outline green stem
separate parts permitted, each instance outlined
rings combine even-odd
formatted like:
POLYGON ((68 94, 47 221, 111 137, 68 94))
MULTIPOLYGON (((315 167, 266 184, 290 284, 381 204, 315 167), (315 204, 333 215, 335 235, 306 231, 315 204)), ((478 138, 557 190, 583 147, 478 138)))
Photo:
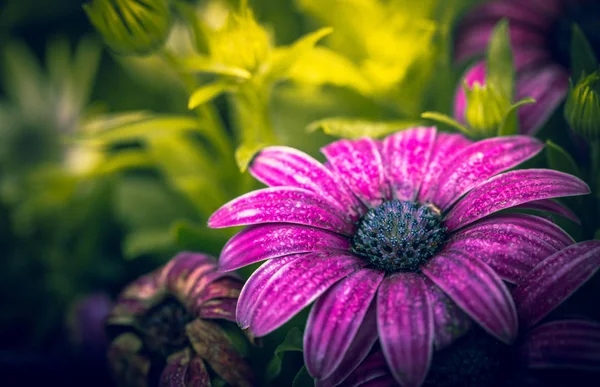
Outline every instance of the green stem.
POLYGON ((591 168, 591 175, 590 180, 591 188, 595 194, 596 197, 600 198, 600 145, 600 140, 591 140, 591 159, 592 163, 591 168))
MULTIPOLYGON (((193 109, 201 121, 206 124, 205 129, 225 159, 231 160, 233 157, 233 147, 215 108, 209 104, 203 104, 193 109)), ((197 83, 195 77, 183 70, 181 65, 175 54, 165 47, 163 47, 160 53, 162 59, 176 71, 187 90, 189 95, 194 92, 197 87, 197 83)))

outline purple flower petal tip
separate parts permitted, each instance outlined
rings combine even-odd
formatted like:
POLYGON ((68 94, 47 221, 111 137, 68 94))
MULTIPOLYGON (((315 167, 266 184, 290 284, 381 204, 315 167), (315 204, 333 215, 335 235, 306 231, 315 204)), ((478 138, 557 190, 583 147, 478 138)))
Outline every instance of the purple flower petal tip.
POLYGON ((524 277, 513 291, 513 295, 522 324, 526 327, 534 325, 569 297, 598 271, 600 267, 600 241, 594 240, 571 245, 543 260, 524 277))

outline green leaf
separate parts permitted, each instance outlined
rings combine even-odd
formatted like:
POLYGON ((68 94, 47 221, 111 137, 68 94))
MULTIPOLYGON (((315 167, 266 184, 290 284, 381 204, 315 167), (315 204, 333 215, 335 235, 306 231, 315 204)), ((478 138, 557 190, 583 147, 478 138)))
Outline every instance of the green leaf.
POLYGON ((243 80, 247 80, 251 78, 252 74, 244 68, 226 65, 214 61, 208 58, 200 56, 194 56, 188 58, 182 59, 181 64, 184 70, 191 72, 197 72, 218 75, 227 76, 243 80))
POLYGON ((263 148, 270 144, 264 143, 254 143, 248 142, 240 145, 235 152, 235 156, 236 162, 241 172, 245 172, 248 166, 255 154, 263 148))
POLYGON ((445 124, 460 131, 461 132, 470 137, 471 137, 475 134, 472 131, 454 119, 444 114, 439 113, 435 112, 425 112, 421 114, 421 117, 425 119, 429 119, 437 122, 445 124))
POLYGON ((281 371, 284 352, 295 351, 303 352, 303 336, 301 330, 294 326, 287 334, 284 340, 275 350, 274 355, 267 367, 266 374, 267 383, 278 377, 281 371))
POLYGON ((597 229, 595 233, 594 239, 600 239, 600 229, 597 229))
POLYGON ((288 47, 278 49, 272 57, 268 76, 271 81, 285 77, 290 69, 300 57, 313 48, 319 40, 333 32, 333 28, 329 27, 325 27, 302 37, 288 47))
POLYGON ((503 19, 496 24, 491 36, 486 59, 487 67, 487 82, 493 85, 511 101, 513 98, 514 80, 515 76, 513 57, 509 32, 509 25, 507 19, 503 19))
POLYGON ((414 120, 393 121, 387 122, 368 121, 360 119, 337 117, 320 120, 313 122, 307 126, 307 130, 311 132, 320 129, 326 134, 338 137, 356 139, 364 136, 373 137, 379 137, 417 125, 421 122, 414 120))
POLYGON ((212 83, 204 85, 196 89, 192 94, 189 99, 188 104, 188 109, 193 109, 196 107, 209 101, 231 88, 231 84, 229 82, 221 81, 217 81, 212 83))
POLYGON ((582 77, 590 74, 598 69, 598 61, 592 48, 580 27, 574 23, 572 27, 570 60, 571 62, 571 74, 576 81, 582 77))
POLYGON ((183 1, 174 1, 173 4, 181 17, 185 19, 187 23, 191 28, 190 30, 195 49, 200 53, 207 54, 209 50, 206 35, 205 27, 202 21, 198 16, 197 10, 194 5, 186 3, 183 1))
MULTIPOLYGON (((372 85, 364 76, 360 69, 351 61, 341 54, 326 47, 318 46, 298 57, 287 74, 288 79, 301 85, 311 85, 318 86, 327 84, 332 85, 351 88, 362 94, 367 95, 372 92, 372 85)), ((274 55, 277 55, 280 49, 276 49, 274 55)))
POLYGON ((143 113, 128 113, 123 115, 109 116, 107 122, 102 118, 87 123, 84 127, 84 135, 79 140, 90 146, 105 146, 111 144, 122 142, 145 139, 155 136, 161 136, 167 133, 189 131, 204 132, 198 121, 194 117, 162 115, 152 116, 142 112, 143 113))
POLYGON ((306 365, 303 365, 301 369, 299 371, 294 378, 292 383, 292 387, 310 387, 314 386, 314 381, 312 377, 310 375, 307 370, 306 365))
POLYGON ((106 155, 103 160, 93 172, 94 175, 101 175, 124 171, 125 170, 141 168, 146 168, 154 166, 154 160, 145 152, 138 149, 128 149, 118 152, 106 155))
POLYGON ((581 173, 577 165, 571 155, 561 147, 549 140, 546 143, 546 155, 549 166, 553 169, 563 172, 571 174, 575 176, 581 177, 581 173))
POLYGON ((511 105, 506 114, 504 119, 500 125, 498 129, 498 136, 502 136, 518 134, 519 132, 518 118, 516 114, 518 109, 522 106, 527 104, 531 104, 536 102, 532 97, 528 97, 523 99, 522 99, 511 105))

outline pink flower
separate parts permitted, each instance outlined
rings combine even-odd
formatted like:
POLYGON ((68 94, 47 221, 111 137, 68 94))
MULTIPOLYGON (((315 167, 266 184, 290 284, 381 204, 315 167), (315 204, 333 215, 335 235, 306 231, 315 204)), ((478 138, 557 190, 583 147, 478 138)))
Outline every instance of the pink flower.
MULTIPOLYGON (((569 383, 576 386, 593 385, 579 371, 591 371, 600 372, 600 323, 578 319, 561 319, 537 324, 596 273, 600 267, 600 241, 588 241, 568 246, 540 263, 523 278, 513 291, 515 302, 521 322, 521 335, 513 345, 505 345, 480 329, 475 329, 448 347, 434 355, 430 371, 425 380, 424 386, 462 387, 467 386, 560 386, 569 383), (545 377, 545 370, 556 371, 545 377)), ((347 376, 340 386, 398 386, 389 369, 382 351, 375 347, 367 358, 347 376)))
POLYGON ((321 149, 328 161, 324 165, 300 151, 282 146, 263 149, 250 164, 250 173, 271 187, 251 192, 224 205, 209 218, 211 228, 251 225, 228 241, 220 257, 221 270, 231 270, 267 259, 244 285, 235 314, 239 325, 259 337, 275 330, 314 301, 304 336, 304 354, 308 372, 322 383, 335 384, 329 377, 340 381, 366 356, 377 338, 395 379, 404 386, 418 386, 425 378, 434 348, 441 349, 466 332, 474 321, 502 342, 513 342, 518 332, 516 307, 504 281, 515 283, 546 257, 573 243, 572 239, 552 222, 538 216, 496 212, 517 207, 543 208, 571 215, 550 198, 589 193, 588 185, 571 175, 544 169, 506 171, 537 154, 544 146, 535 139, 523 136, 510 136, 473 142, 457 134, 438 133, 434 127, 418 127, 399 132, 380 141, 367 138, 337 141, 321 149))

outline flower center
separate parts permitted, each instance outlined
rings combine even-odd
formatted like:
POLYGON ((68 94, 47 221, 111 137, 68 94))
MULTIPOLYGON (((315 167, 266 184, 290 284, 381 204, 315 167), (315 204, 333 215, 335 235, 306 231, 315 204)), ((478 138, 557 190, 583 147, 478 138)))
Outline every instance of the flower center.
MULTIPOLYGON (((565 2, 565 8, 563 14, 554 24, 551 30, 551 35, 549 41, 550 47, 554 60, 570 69, 570 46, 572 27, 573 23, 578 24, 581 29, 596 53, 600 53, 600 31, 597 27, 600 23, 600 3, 593 1, 565 2)), ((572 74, 577 78, 581 74, 572 74)))
POLYGON ((362 217, 357 226, 357 230, 352 239, 352 252, 363 257, 375 267, 386 272, 415 272, 440 249, 446 239, 446 229, 442 224, 439 210, 431 205, 422 205, 409 201, 394 200, 383 202, 380 206, 370 210, 362 217))
POLYGON ((429 373, 423 386, 456 387, 473 387, 486 386, 491 387, 513 385, 520 376, 514 362, 514 348, 498 341, 488 333, 478 328, 474 328, 473 330, 447 348, 434 355, 429 373))
POLYGON ((184 348, 188 342, 185 326, 194 319, 187 311, 184 306, 172 298, 167 299, 147 312, 140 321, 140 327, 144 335, 144 341, 149 351, 159 354, 166 357, 175 352, 184 348))

